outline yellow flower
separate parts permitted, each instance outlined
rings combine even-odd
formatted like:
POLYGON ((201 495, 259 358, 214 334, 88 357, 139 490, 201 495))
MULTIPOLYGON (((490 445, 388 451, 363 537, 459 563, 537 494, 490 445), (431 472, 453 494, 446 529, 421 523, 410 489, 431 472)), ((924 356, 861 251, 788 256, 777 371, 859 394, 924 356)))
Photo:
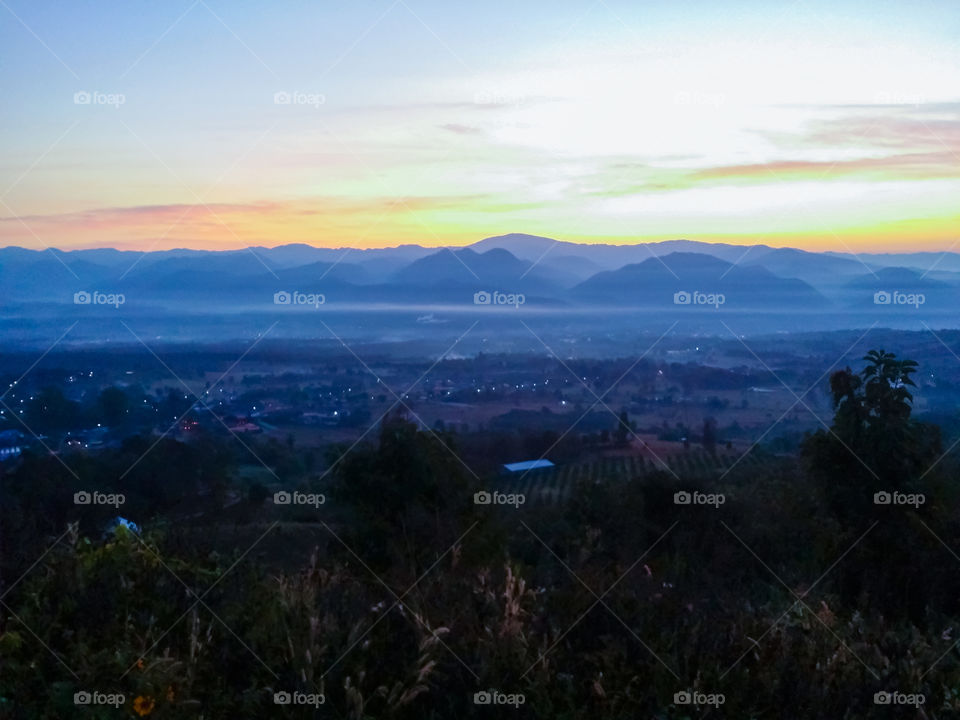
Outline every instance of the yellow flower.
POLYGON ((138 696, 134 701, 133 706, 134 711, 141 717, 148 715, 152 712, 155 706, 155 700, 151 697, 138 696))

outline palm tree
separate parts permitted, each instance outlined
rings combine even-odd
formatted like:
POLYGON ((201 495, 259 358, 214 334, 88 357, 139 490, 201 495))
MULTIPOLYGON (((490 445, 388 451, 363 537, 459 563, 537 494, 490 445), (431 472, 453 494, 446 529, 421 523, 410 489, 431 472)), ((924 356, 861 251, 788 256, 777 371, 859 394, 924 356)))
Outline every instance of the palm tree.
POLYGON ((882 350, 871 350, 863 359, 869 362, 861 374, 865 382, 864 393, 864 403, 871 425, 895 426, 904 424, 909 418, 911 412, 913 396, 907 388, 916 386, 910 375, 916 371, 917 363, 911 360, 897 360, 896 355, 882 350))
POLYGON ((830 379, 835 415, 831 429, 814 433, 805 442, 804 453, 814 474, 822 479, 837 508, 850 507, 861 501, 872 501, 872 492, 893 488, 905 491, 921 480, 940 452, 940 435, 937 427, 911 419, 913 396, 909 388, 916 386, 911 376, 917 369, 917 363, 881 350, 871 350, 863 358, 867 364, 858 374, 848 368, 835 372, 830 379))

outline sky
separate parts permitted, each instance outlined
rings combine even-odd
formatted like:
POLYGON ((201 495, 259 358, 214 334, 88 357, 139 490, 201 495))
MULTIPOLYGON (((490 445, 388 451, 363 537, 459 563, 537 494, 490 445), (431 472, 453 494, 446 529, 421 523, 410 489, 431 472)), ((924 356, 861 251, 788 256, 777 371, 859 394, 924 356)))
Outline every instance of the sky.
POLYGON ((430 0, 280 0, 268 3, 218 0, 107 3, 84 0, 0 0, 0 244, 36 248, 221 249, 300 242, 321 246, 463 245, 493 235, 524 231, 570 241, 622 243, 680 238, 841 251, 947 250, 960 242, 960 9, 955 0, 845 0, 621 2, 617 0, 459 3, 430 0))

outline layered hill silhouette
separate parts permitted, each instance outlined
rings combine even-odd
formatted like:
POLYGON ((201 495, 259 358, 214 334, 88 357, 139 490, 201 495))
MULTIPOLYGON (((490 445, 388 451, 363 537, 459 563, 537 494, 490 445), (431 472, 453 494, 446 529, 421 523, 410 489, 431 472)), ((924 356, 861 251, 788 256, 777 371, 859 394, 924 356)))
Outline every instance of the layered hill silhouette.
POLYGON ((828 307, 829 301, 809 284, 801 280, 777 276, 762 266, 739 266, 712 256, 694 253, 677 252, 625 266, 617 270, 600 272, 572 289, 572 295, 578 299, 622 306, 656 307, 667 305, 707 305, 756 310, 775 308, 784 311, 828 307))
POLYGON ((953 253, 920 253, 892 255, 817 253, 790 248, 706 243, 686 240, 620 245, 578 243, 525 234, 511 234, 487 238, 467 247, 436 248, 414 245, 380 249, 318 248, 303 244, 224 251, 174 250, 139 252, 108 249, 38 251, 15 247, 0 248, 0 297, 11 313, 29 313, 30 306, 71 305, 77 292, 123 293, 127 304, 170 309, 181 304, 202 310, 271 306, 277 292, 319 293, 328 304, 428 306, 432 305, 473 306, 475 293, 500 293, 524 296, 527 307, 643 307, 707 311, 711 303, 699 302, 700 294, 724 298, 711 309, 792 312, 820 312, 827 308, 858 310, 873 307, 875 292, 922 293, 926 311, 954 308, 960 292, 960 255, 953 253))

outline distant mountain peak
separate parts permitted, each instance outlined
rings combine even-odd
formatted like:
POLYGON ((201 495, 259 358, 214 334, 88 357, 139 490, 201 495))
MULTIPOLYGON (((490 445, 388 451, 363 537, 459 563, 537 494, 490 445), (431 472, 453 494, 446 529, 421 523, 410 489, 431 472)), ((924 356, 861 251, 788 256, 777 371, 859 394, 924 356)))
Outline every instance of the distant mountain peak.
POLYGON ((476 253, 468 248, 466 249, 476 255, 478 255, 492 259, 518 260, 517 256, 507 249, 495 247, 480 253, 476 253))

